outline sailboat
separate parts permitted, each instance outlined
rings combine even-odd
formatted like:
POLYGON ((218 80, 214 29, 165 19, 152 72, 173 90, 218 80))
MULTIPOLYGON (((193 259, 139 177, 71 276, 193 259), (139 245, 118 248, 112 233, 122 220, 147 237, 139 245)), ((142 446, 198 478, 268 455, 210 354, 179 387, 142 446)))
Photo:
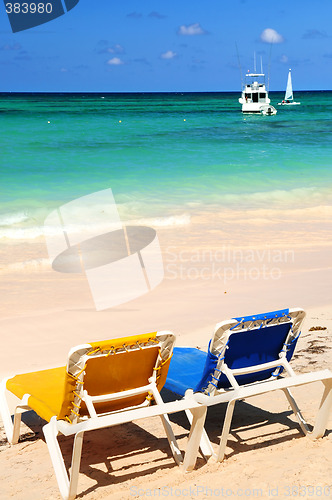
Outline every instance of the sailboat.
POLYGON ((277 104, 280 105, 297 105, 302 104, 299 102, 295 102, 294 100, 292 87, 291 70, 290 68, 289 70, 287 84, 284 100, 281 102, 277 104))

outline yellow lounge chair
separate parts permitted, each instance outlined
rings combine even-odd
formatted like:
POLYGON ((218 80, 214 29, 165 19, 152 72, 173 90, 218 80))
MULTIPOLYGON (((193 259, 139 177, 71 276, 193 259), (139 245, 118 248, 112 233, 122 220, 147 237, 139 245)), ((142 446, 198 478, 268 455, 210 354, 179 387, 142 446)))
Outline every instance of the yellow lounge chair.
POLYGON ((188 457, 196 456, 205 419, 206 408, 193 400, 164 403, 159 392, 165 382, 174 344, 175 336, 167 331, 147 334, 80 345, 70 350, 66 367, 62 367, 18 375, 2 381, 0 391, 0 410, 8 440, 12 444, 17 443, 19 438, 21 415, 22 411, 31 409, 48 422, 43 429, 61 494, 63 499, 70 500, 76 497, 84 431, 99 429, 154 416, 160 416, 175 460, 186 471, 186 456, 183 460, 170 424, 167 414, 189 409, 195 415, 187 446, 188 457), (68 475, 57 438, 58 434, 74 435, 71 470, 68 475), (13 421, 9 409, 6 396, 7 390, 19 398, 13 421))

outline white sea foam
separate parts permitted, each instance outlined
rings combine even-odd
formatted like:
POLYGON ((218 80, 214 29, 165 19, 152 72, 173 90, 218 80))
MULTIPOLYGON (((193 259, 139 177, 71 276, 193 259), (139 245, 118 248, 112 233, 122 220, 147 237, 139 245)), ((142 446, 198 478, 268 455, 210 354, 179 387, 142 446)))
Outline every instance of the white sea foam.
POLYGON ((35 226, 36 227, 22 228, 16 228, 12 227, 3 229, 0 229, 0 239, 16 240, 20 240, 25 241, 32 240, 44 235, 44 231, 43 227, 35 226))
MULTIPOLYGON (((0 239, 5 239, 19 241, 26 241, 35 239, 46 236, 55 236, 63 233, 63 229, 66 233, 75 234, 87 232, 89 225, 87 223, 80 225, 73 225, 67 224, 62 227, 49 225, 38 225, 27 227, 15 227, 13 223, 10 227, 0 227, 0 239)), ((140 225, 164 228, 178 226, 182 226, 190 224, 190 215, 186 214, 182 214, 182 215, 163 217, 137 219, 129 221, 124 221, 122 225, 140 225)), ((103 234, 117 228, 116 224, 114 225, 110 220, 109 224, 104 222, 94 226, 95 233, 103 234)))
POLYGON ((29 219, 28 215, 24 212, 18 212, 16 213, 7 213, 0 215, 0 227, 10 226, 27 221, 29 219))
POLYGON ((332 204, 332 196, 331 189, 327 188, 319 188, 314 187, 288 189, 282 190, 280 189, 276 190, 248 193, 236 193, 222 194, 222 204, 229 204, 231 209, 235 206, 246 206, 252 209, 260 207, 286 208, 290 209, 313 206, 332 204))
POLYGON ((9 274, 17 272, 22 273, 38 273, 52 268, 51 267, 50 260, 45 258, 38 259, 33 259, 21 262, 17 262, 9 264, 3 267, 0 267, 0 275, 9 274))
MULTIPOLYGON (((155 200, 149 204, 130 199, 126 199, 116 205, 122 225, 142 225, 151 226, 161 230, 166 228, 188 226, 191 222, 191 216, 203 212, 210 212, 214 215, 225 211, 234 212, 234 217, 238 218, 239 212, 244 210, 251 214, 258 224, 263 223, 266 216, 276 221, 279 215, 281 220, 286 212, 292 212, 292 217, 305 217, 304 209, 308 211, 307 215, 322 221, 330 212, 328 207, 332 207, 332 193, 329 187, 319 188, 313 187, 269 191, 250 193, 231 193, 216 195, 211 194, 208 201, 203 199, 192 202, 188 202, 182 206, 185 212, 171 216, 169 211, 174 210, 174 206, 163 207, 161 202, 155 200), (150 217, 154 213, 159 215, 150 217)), ((57 235, 64 230, 72 234, 88 234, 93 223, 94 234, 103 234, 112 230, 114 224, 114 230, 119 222, 114 221, 114 205, 106 203, 94 203, 90 205, 76 204, 67 204, 64 228, 59 224, 48 224, 46 216, 52 212, 45 207, 37 207, 28 213, 23 210, 5 213, 0 216, 0 240, 10 240, 18 242, 28 241, 47 236, 57 235)))
POLYGON ((191 216, 188 214, 183 214, 181 215, 169 216, 165 217, 147 218, 141 219, 134 221, 136 225, 137 224, 149 226, 165 228, 166 227, 182 226, 189 225, 191 221, 191 216))

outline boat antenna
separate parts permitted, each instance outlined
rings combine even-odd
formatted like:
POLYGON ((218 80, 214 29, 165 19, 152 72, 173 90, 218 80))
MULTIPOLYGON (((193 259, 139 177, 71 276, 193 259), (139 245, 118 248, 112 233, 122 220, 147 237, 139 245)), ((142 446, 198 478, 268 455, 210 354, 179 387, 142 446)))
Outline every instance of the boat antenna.
POLYGON ((240 60, 238 49, 237 43, 235 42, 236 49, 238 62, 240 72, 241 84, 241 89, 244 88, 244 84, 243 80, 242 71, 240 60))
POLYGON ((273 39, 271 40, 270 49, 269 57, 268 70, 268 74, 267 89, 269 93, 270 74, 270 69, 271 57, 272 49, 273 39))
POLYGON ((263 74, 263 67, 262 60, 262 56, 260 56, 261 66, 261 74, 263 74))

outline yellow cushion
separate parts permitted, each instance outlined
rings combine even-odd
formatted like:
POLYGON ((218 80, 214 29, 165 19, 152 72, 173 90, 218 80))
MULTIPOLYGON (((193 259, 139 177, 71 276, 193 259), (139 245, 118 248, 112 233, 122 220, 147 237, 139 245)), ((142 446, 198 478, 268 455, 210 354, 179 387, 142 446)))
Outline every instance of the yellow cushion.
MULTIPOLYGON (((84 389, 86 389, 89 395, 94 396, 119 392, 128 390, 149 384, 148 379, 152 376, 154 367, 156 363, 159 350, 159 346, 157 345, 145 350, 134 350, 129 353, 123 352, 113 355, 101 357, 93 357, 87 361, 86 372, 84 379, 84 389), (99 376, 102 372, 103 376, 99 376)), ((97 412, 101 412, 112 411, 130 406, 139 405, 145 401, 147 393, 140 395, 95 405, 97 412)), ((86 413, 83 404, 81 414, 86 413)))
MULTIPOLYGON (((156 332, 142 335, 91 343, 92 352, 111 351, 108 356, 92 356, 87 360, 84 379, 84 387, 90 396, 95 396, 128 390, 148 384, 148 380, 152 375, 158 357, 159 347, 157 343, 144 350, 140 349, 120 352, 114 355, 111 350, 137 343, 143 344, 156 337, 156 332)), ((21 399, 25 394, 29 394, 28 404, 39 416, 48 421, 54 416, 61 420, 71 416, 71 409, 84 416, 87 412, 84 402, 80 411, 73 405, 76 386, 76 379, 66 372, 66 367, 53 368, 15 376, 7 381, 7 389, 21 399)), ((148 393, 140 395, 95 405, 97 412, 112 411, 143 403, 148 393)), ((165 382, 170 360, 169 358, 163 364, 157 375, 157 384, 160 391, 165 382)))
POLYGON ((30 394, 28 404, 39 416, 48 421, 54 416, 59 416, 64 398, 64 390, 66 375, 66 367, 60 367, 51 369, 38 371, 25 374, 17 375, 7 381, 6 388, 21 399, 26 394, 30 394))

